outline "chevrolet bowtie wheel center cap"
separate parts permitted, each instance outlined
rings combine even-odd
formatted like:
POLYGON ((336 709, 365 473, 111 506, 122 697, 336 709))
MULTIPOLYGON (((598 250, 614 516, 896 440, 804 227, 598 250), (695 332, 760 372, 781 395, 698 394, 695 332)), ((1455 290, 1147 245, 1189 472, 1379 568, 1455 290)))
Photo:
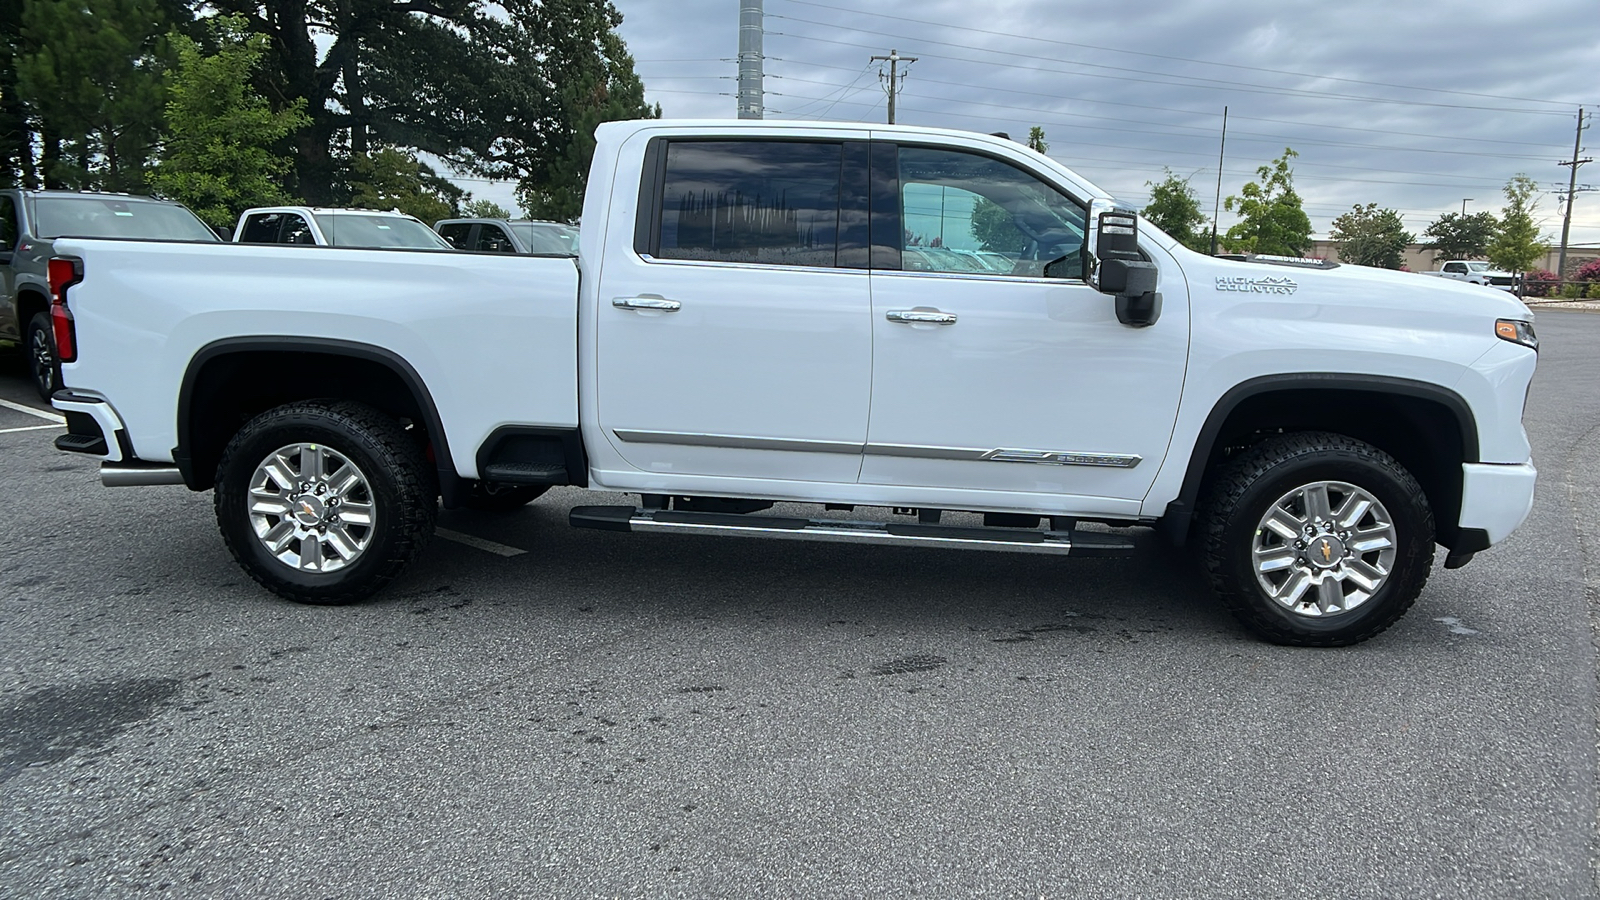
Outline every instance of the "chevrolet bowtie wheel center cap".
POLYGON ((1313 567, 1325 569, 1339 565, 1343 560, 1346 552, 1345 545, 1336 536, 1324 535, 1315 538, 1309 542, 1306 551, 1306 558, 1313 567))

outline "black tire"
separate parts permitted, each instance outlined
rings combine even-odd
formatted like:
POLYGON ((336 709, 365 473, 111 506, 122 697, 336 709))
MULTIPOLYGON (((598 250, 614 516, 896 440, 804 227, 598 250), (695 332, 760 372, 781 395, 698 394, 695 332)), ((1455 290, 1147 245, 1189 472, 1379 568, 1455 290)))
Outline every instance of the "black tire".
MULTIPOLYGON (((1271 643, 1299 646, 1345 646, 1365 641, 1389 627, 1411 607, 1427 581, 1433 559, 1434 521, 1426 496, 1414 477, 1387 453, 1341 434, 1306 432, 1275 437, 1244 452, 1210 479, 1202 507, 1204 559, 1213 589, 1225 606, 1252 632, 1271 643), (1363 499, 1376 500, 1367 518, 1344 532, 1336 521, 1298 543, 1277 535, 1287 525, 1267 528, 1267 515, 1281 499, 1310 497, 1320 484, 1324 499, 1339 498, 1353 516, 1363 499), (1336 581, 1330 592, 1349 591, 1349 596, 1321 611, 1317 597, 1296 600, 1289 580, 1299 578, 1306 593, 1320 590, 1324 581, 1336 581), (1344 580, 1347 570, 1365 579, 1370 571, 1387 571, 1375 590, 1363 590, 1365 583, 1344 580), (1257 550, 1266 558, 1277 557, 1280 569, 1257 576, 1257 550), (1386 540, 1393 551, 1384 567, 1384 551, 1359 548, 1386 540), (1382 537, 1378 542, 1359 540, 1356 532, 1363 528, 1382 537), (1267 588, 1278 578, 1280 601, 1267 588), (1353 536, 1348 549, 1339 535, 1353 536), (1318 549, 1326 560, 1315 559, 1318 549)), ((1284 520, 1321 518, 1297 511, 1291 499, 1284 520)))
POLYGON ((467 508, 478 511, 495 512, 508 512, 516 510, 537 499, 547 491, 549 486, 543 485, 516 485, 493 482, 477 481, 462 504, 467 508))
MULTIPOLYGON (((346 401, 306 401, 276 408, 251 419, 230 441, 218 464, 214 503, 220 530, 231 553, 250 576, 273 593, 298 602, 323 605, 347 604, 366 598, 385 586, 422 552, 433 533, 437 509, 436 476, 420 448, 397 421, 368 406, 346 401), (252 481, 266 477, 264 491, 278 491, 263 468, 281 448, 306 447, 351 466, 363 480, 345 502, 344 509, 370 509, 371 525, 344 523, 328 527, 362 542, 349 560, 334 560, 316 537, 288 538, 298 561, 294 564, 274 554, 265 543, 274 531, 258 537, 251 499, 252 481), (324 572, 299 568, 313 553, 341 566, 324 572)), ((314 514, 309 502, 338 522, 336 499, 322 505, 310 492, 297 497, 282 493, 286 509, 302 504, 307 515, 314 514)), ((299 510, 283 513, 278 527, 298 528, 299 510)), ((305 457, 300 455, 300 474, 305 472, 305 457)), ((269 525, 275 512, 263 517, 269 525)))
POLYGON ((47 312, 39 312, 29 320, 24 338, 24 350, 27 356, 30 377, 39 396, 48 402, 56 390, 62 387, 59 359, 56 352, 51 319, 47 312))

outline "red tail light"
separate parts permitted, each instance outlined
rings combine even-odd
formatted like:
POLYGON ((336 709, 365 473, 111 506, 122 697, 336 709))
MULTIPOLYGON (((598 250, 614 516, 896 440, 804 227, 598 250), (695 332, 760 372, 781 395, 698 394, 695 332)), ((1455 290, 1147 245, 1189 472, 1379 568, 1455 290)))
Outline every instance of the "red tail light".
POLYGON ((48 260, 48 279, 51 296, 50 314, 57 355, 60 362, 68 363, 76 361, 75 323, 73 316, 67 305, 67 289, 82 280, 83 268, 81 258, 58 257, 48 260))

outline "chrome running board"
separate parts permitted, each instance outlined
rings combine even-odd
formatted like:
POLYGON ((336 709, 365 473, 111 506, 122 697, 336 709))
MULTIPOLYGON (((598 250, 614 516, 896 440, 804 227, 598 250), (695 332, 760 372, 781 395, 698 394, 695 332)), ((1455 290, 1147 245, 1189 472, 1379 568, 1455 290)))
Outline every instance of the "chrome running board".
POLYGON ((1133 543, 1120 535, 1071 531, 1065 532, 1028 529, 855 521, 646 509, 622 506, 582 506, 571 509, 568 522, 574 527, 641 533, 667 533, 754 537, 788 540, 979 550, 1088 557, 1127 556, 1134 551, 1133 543))

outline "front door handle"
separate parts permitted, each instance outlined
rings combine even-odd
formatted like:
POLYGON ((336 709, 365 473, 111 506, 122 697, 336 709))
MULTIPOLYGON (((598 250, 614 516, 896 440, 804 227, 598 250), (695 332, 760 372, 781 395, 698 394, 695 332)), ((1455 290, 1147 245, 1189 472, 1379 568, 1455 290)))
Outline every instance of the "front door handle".
POLYGON ((957 316, 952 313, 946 313, 935 310, 914 309, 910 310, 895 310, 886 312, 886 320, 893 322, 915 324, 948 325, 957 323, 957 316))
POLYGON ((627 298, 617 298, 612 301, 613 306, 620 309, 639 310, 649 310, 665 312, 676 311, 680 309, 682 304, 678 301, 651 297, 629 297, 627 298))

